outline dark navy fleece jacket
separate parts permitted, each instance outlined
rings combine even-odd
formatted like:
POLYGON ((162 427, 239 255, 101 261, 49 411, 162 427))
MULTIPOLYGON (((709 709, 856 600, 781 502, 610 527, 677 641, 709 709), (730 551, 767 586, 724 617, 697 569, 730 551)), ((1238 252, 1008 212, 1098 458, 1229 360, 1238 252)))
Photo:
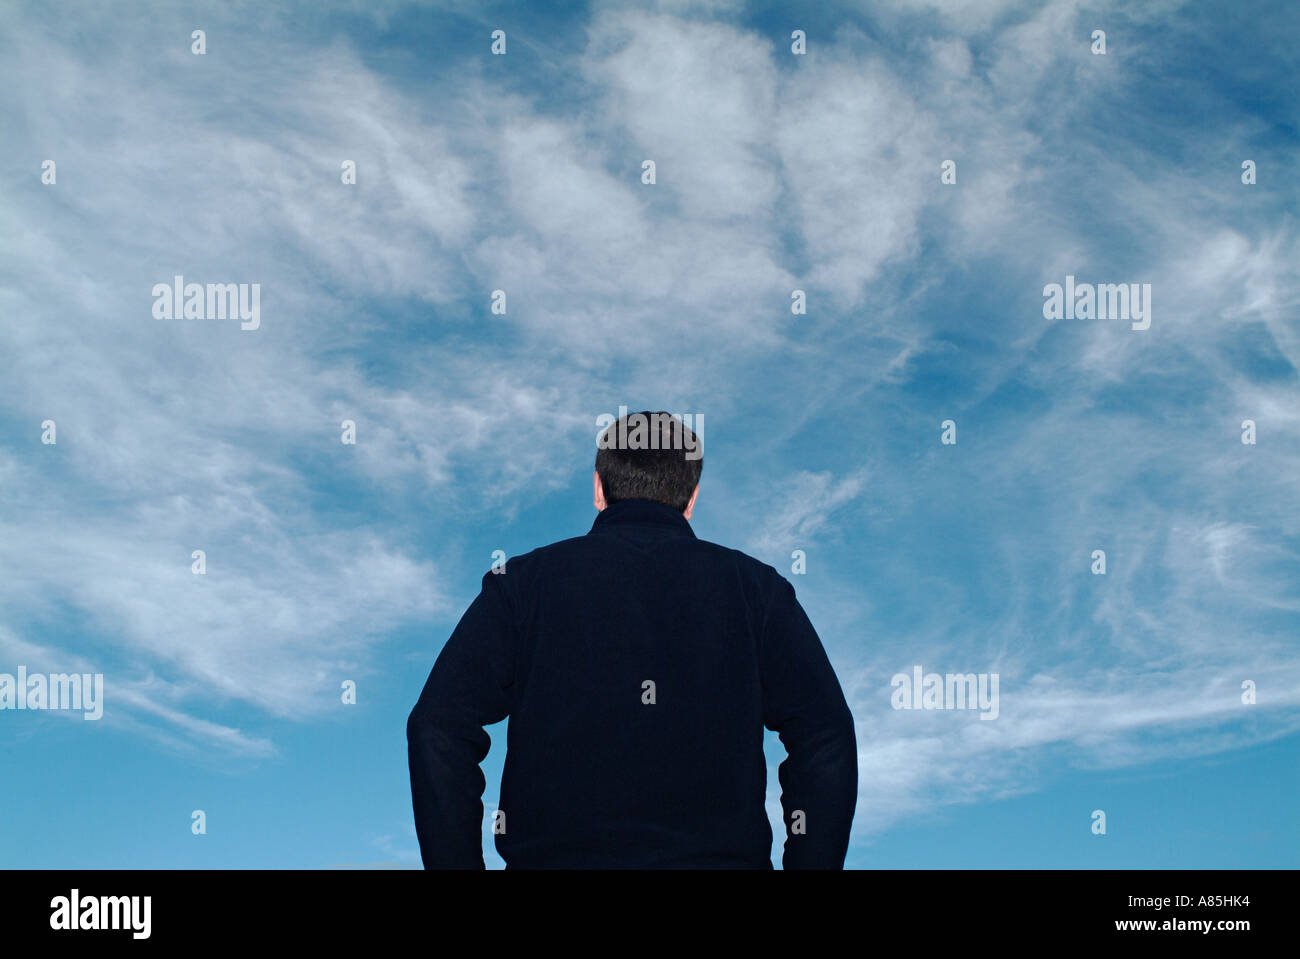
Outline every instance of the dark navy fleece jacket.
POLYGON ((417 836, 426 868, 484 868, 481 843, 485 778, 479 766, 491 744, 484 727, 509 717, 500 801, 490 826, 507 868, 771 868, 772 830, 765 811, 764 727, 777 731, 788 755, 778 768, 785 827, 784 868, 842 868, 856 801, 857 763, 854 721, 823 647, 788 582, 775 569, 738 551, 699 540, 679 510, 648 500, 622 500, 599 512, 590 532, 508 560, 502 573, 485 573, 480 591, 441 651, 406 725, 417 836))

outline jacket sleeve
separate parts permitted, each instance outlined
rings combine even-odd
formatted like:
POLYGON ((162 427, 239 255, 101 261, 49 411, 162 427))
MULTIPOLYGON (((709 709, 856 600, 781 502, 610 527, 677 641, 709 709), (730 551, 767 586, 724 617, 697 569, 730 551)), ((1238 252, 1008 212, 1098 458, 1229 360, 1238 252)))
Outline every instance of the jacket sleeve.
POLYGON ((788 755, 778 769, 786 836, 782 861, 784 869, 843 869, 857 797, 857 744, 853 717, 822 644, 795 595, 793 586, 777 573, 775 590, 762 627, 760 665, 763 688, 763 723, 768 729, 777 731, 788 755))
POLYGON ((415 826, 425 869, 485 869, 482 846, 484 776, 480 764, 490 750, 490 738, 484 727, 504 720, 511 709, 516 632, 500 575, 489 572, 484 575, 479 594, 464 614, 436 660, 419 699, 407 720, 408 754, 415 826))

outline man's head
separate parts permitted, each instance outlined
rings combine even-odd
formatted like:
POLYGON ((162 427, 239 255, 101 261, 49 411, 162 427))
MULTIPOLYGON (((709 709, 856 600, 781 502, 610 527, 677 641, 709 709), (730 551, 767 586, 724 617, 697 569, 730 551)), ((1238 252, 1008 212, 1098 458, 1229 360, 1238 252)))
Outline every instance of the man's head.
POLYGON ((642 411, 628 415, 609 425, 599 436, 593 482, 595 507, 599 510, 621 500, 639 498, 661 502, 680 511, 689 520, 698 494, 698 484, 702 469, 702 447, 696 434, 675 417, 665 412, 642 411))

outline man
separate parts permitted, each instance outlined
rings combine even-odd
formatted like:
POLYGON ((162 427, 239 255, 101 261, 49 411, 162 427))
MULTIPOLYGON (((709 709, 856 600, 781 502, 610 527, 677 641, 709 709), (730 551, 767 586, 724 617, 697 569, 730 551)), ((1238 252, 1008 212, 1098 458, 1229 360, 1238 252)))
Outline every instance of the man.
POLYGON ((442 649, 407 723, 409 762, 417 834, 425 868, 484 868, 481 840, 485 778, 479 766, 491 744, 484 727, 510 717, 499 805, 492 822, 495 843, 508 868, 772 868, 762 727, 777 730, 789 756, 778 767, 785 826, 784 868, 843 868, 856 797, 857 761, 854 721, 828 658, 792 587, 775 569, 738 551, 698 540, 689 523, 697 501, 703 460, 697 436, 674 416, 645 411, 615 422, 600 434, 593 478, 595 521, 589 533, 537 549, 484 575, 479 593, 442 649))

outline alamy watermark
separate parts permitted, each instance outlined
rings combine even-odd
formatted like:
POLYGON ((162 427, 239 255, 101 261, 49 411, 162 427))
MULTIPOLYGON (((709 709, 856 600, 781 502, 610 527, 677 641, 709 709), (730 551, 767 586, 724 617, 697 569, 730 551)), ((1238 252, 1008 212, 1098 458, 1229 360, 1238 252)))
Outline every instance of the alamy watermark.
POLYGON ((19 665, 16 674, 0 673, 0 709, 33 710, 83 710, 85 720, 99 720, 103 713, 103 673, 70 674, 64 673, 54 674, 28 673, 26 667, 19 665))
POLYGON ((175 275, 171 284, 157 282, 152 289, 152 295, 155 299, 151 314, 157 319, 241 319, 240 329, 247 331, 256 330, 260 327, 260 283, 238 283, 185 283, 183 275, 175 275))
POLYGON ((50 929, 62 931, 95 930, 130 931, 134 939, 140 940, 151 938, 151 896, 82 896, 79 889, 72 888, 69 896, 56 896, 51 901, 50 929))
POLYGON ((1137 331, 1148 330, 1151 320, 1151 283, 1106 284, 1076 283, 1074 275, 1067 275, 1065 284, 1051 283, 1043 287, 1043 315, 1045 319, 1109 319, 1132 320, 1131 329, 1137 331))
POLYGON ((636 450, 641 449, 684 449, 686 460, 696 460, 702 457, 703 414, 641 413, 628 414, 627 406, 619 406, 617 416, 607 413, 596 416, 598 449, 636 450), (685 430, 671 428, 670 418, 685 426, 685 430), (618 429, 609 429, 616 423, 618 429), (660 446, 662 441, 670 444, 660 446))
POLYGON ((999 716, 999 673, 940 674, 936 673, 924 673, 922 666, 915 665, 911 674, 899 673, 892 676, 890 685, 895 688, 891 698, 891 706, 895 709, 980 709, 980 720, 993 720, 999 716))

